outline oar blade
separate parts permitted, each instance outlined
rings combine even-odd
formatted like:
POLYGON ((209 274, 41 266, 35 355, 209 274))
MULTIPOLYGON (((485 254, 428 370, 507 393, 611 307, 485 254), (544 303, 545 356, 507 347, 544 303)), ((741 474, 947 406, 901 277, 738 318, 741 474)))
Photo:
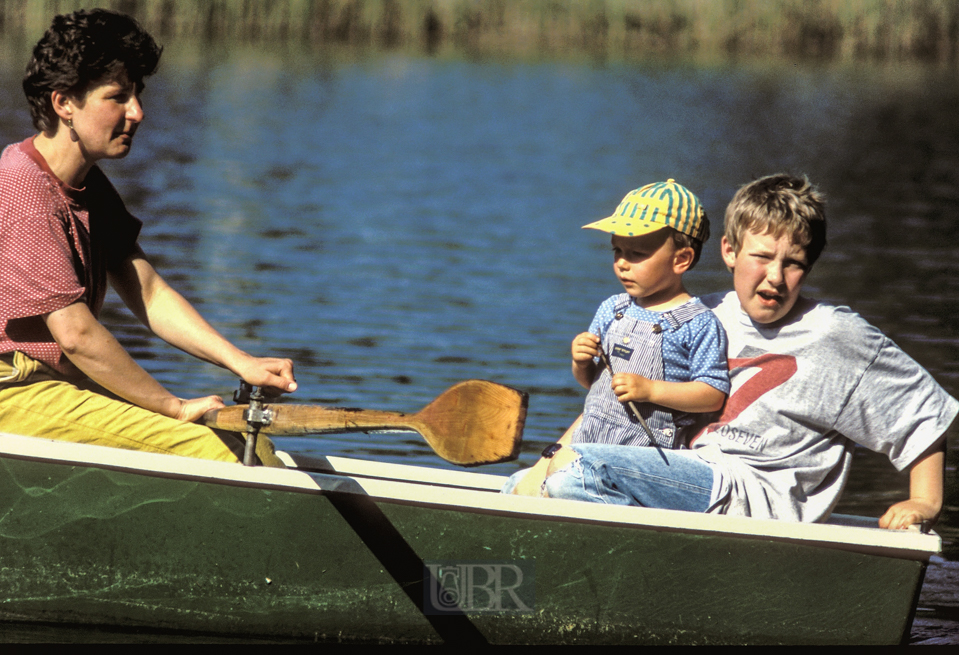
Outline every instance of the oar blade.
POLYGON ((512 460, 518 456, 528 407, 528 394, 513 388, 482 380, 467 380, 452 387, 415 415, 422 427, 419 431, 439 455, 448 461, 465 466, 474 466, 512 460))

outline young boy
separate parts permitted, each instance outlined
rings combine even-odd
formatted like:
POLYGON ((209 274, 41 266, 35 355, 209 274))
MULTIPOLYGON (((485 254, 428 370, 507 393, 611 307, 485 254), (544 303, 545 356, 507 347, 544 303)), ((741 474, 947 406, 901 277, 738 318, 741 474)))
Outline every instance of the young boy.
MULTIPOLYGON (((589 390, 582 416, 558 443, 548 448, 535 468, 541 475, 533 475, 516 489, 516 493, 538 492, 549 460, 564 444, 597 443, 677 449, 684 446, 699 415, 720 410, 729 390, 725 335, 714 315, 684 288, 682 277, 698 261, 702 245, 709 235, 708 219, 697 197, 672 179, 664 183, 649 184, 626 195, 613 215, 583 227, 611 233, 614 272, 627 292, 611 297, 600 306, 588 332, 577 335, 572 344, 572 371, 576 380, 589 390)), ((503 490, 510 491, 525 474, 520 471, 503 490)))
POLYGON ((830 306, 800 297, 802 284, 826 243, 823 198, 805 179, 773 174, 741 187, 728 207, 721 247, 723 259, 733 273, 734 292, 704 299, 721 320, 729 339, 732 392, 720 418, 695 438, 689 451, 665 451, 674 465, 666 466, 650 451, 595 444, 573 445, 562 467, 554 467, 545 483, 549 496, 800 521, 825 521, 838 501, 850 471, 853 449, 856 444, 887 454, 896 468, 910 470, 910 499, 893 505, 879 520, 880 527, 900 528, 937 518, 942 506, 945 433, 959 412, 959 403, 942 389, 929 374, 883 334, 847 308, 830 306))

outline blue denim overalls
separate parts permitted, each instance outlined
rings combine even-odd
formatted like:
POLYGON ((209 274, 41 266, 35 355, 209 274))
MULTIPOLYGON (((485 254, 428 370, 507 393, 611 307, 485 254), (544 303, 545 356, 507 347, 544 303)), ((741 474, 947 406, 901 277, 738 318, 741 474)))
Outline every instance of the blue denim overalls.
MULTIPOLYGON (((709 310, 700 302, 691 302, 661 314, 660 322, 652 323, 625 316, 625 312, 632 302, 631 297, 624 293, 614 308, 615 318, 608 327, 603 338, 603 347, 609 357, 615 373, 631 373, 657 380, 664 380, 662 349, 663 331, 677 331, 682 325, 701 313, 709 310)), ((582 423, 573 438, 572 443, 600 443, 620 445, 647 446, 653 445, 644 429, 630 414, 625 405, 618 400, 611 388, 611 375, 604 369, 591 386, 586 399, 582 423)), ((660 447, 672 449, 682 447, 681 429, 694 422, 691 415, 649 403, 635 403, 653 433, 660 447)))

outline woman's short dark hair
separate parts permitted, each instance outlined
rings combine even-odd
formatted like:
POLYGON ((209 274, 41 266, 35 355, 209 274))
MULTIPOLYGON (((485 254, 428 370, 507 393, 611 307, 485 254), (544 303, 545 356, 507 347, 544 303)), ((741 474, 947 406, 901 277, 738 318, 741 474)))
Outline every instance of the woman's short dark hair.
POLYGON ((83 97, 93 83, 119 76, 124 70, 130 80, 140 87, 144 78, 155 72, 162 50, 151 36, 131 17, 117 12, 101 9, 92 9, 56 16, 50 27, 35 47, 24 77, 23 86, 30 108, 33 124, 37 129, 50 133, 56 133, 58 122, 51 101, 52 92, 57 91, 78 99, 83 97))

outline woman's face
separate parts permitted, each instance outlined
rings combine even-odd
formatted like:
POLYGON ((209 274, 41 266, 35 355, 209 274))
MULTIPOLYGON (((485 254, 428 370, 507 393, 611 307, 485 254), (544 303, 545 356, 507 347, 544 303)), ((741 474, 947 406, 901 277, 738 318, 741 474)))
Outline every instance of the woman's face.
POLYGON ((134 135, 144 115, 139 99, 137 85, 129 80, 125 71, 115 79, 94 84, 81 100, 71 102, 73 127, 85 156, 91 162, 106 158, 112 159, 125 157, 129 153, 134 135))

